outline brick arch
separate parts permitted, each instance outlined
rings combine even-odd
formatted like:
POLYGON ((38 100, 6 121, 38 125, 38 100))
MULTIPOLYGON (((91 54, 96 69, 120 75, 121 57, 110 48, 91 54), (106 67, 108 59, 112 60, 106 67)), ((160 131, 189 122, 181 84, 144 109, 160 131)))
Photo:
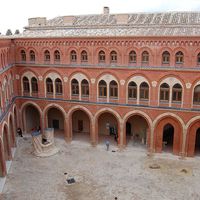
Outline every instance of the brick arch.
POLYGON ((135 116, 139 116, 145 119, 145 120, 148 125, 148 129, 146 135, 147 133, 147 144, 149 148, 150 146, 151 131, 152 127, 152 121, 150 117, 145 112, 138 110, 133 110, 135 111, 131 111, 127 113, 126 114, 123 118, 123 145, 126 145, 126 123, 130 117, 135 116))
POLYGON ((37 70, 32 69, 34 68, 27 67, 21 71, 20 76, 23 76, 25 73, 30 72, 34 74, 37 79, 38 75, 39 77, 40 75, 37 70))
POLYGON ((122 119, 118 112, 112 109, 108 108, 103 108, 99 110, 95 113, 94 119, 95 127, 95 134, 96 138, 95 139, 98 144, 98 124, 99 116, 100 118, 101 114, 108 113, 112 114, 115 118, 117 122, 118 126, 117 128, 119 137, 118 140, 118 144, 121 144, 122 141, 121 140, 123 132, 121 128, 122 120, 122 119))
POLYGON ((3 125, 2 126, 2 138, 4 150, 4 156, 5 160, 11 160, 12 158, 11 149, 9 137, 9 133, 8 124, 4 121, 3 125))
POLYGON ((25 119, 25 113, 26 107, 30 105, 31 106, 32 106, 38 111, 40 118, 40 125, 42 130, 43 126, 42 120, 43 114, 41 109, 39 105, 36 103, 32 101, 28 101, 24 103, 23 103, 20 109, 21 113, 22 125, 23 131, 28 131, 26 130, 25 119))
POLYGON ((90 123, 90 135, 91 143, 95 143, 94 139, 95 135, 94 137, 94 132, 91 130, 93 130, 94 122, 92 112, 91 114, 90 110, 83 106, 79 105, 75 106, 73 106, 68 112, 69 127, 68 131, 69 129, 70 135, 69 133, 71 139, 73 137, 72 124, 72 117, 74 113, 74 112, 78 111, 82 111, 88 116, 90 123))
POLYGON ((15 142, 16 137, 15 132, 16 128, 15 130, 14 122, 13 118, 14 118, 12 113, 10 112, 8 116, 8 126, 10 138, 11 147, 15 147, 16 145, 16 140, 15 142))
POLYGON ((187 156, 194 156, 195 150, 196 137, 196 133, 198 129, 199 127, 200 129, 200 116, 195 116, 197 117, 193 117, 186 125, 187 131, 186 142, 186 146, 185 151, 187 156))
POLYGON ((163 133, 164 126, 168 124, 172 125, 174 129, 173 147, 173 153, 177 155, 178 155, 183 152, 182 151, 183 135, 183 131, 184 127, 182 125, 181 121, 179 121, 177 117, 175 117, 172 115, 163 115, 160 119, 156 119, 154 123, 153 122, 154 132, 154 146, 155 152, 159 152, 158 153, 162 152, 163 133))
POLYGON ((54 70, 48 70, 48 72, 47 70, 43 76, 44 78, 44 82, 45 82, 47 78, 51 78, 54 82, 56 78, 60 78, 63 83, 62 76, 58 71, 54 70), (53 78, 50 76, 48 75, 55 75, 55 78, 53 78))

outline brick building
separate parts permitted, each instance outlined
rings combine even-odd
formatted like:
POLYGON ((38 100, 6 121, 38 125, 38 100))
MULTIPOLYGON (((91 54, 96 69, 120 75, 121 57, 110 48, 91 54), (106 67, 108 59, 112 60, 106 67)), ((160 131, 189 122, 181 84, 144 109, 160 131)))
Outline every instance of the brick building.
POLYGON ((88 140, 92 145, 96 145, 108 138, 112 142, 120 147, 131 147, 134 142, 145 147, 147 151, 156 152, 169 151, 176 155, 191 156, 198 155, 200 148, 200 65, 200 12, 141 13, 129 14, 109 14, 109 8, 105 7, 103 14, 95 15, 67 16, 59 17, 49 20, 45 18, 31 18, 28 25, 23 33, 9 37, 1 36, 0 41, 0 90, 1 136, 0 145, 1 175, 6 176, 6 161, 12 159, 12 150, 16 145, 16 138, 15 133, 16 127, 22 127, 24 132, 30 133, 33 128, 40 126, 42 130, 49 127, 54 127, 57 133, 68 142, 78 137, 88 140), (116 144, 112 134, 117 134, 118 138, 116 144))

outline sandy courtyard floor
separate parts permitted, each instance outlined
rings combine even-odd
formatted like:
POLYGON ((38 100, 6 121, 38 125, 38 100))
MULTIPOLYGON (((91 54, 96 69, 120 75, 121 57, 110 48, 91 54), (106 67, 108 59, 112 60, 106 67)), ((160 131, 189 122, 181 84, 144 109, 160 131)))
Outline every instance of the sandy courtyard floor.
POLYGON ((170 154, 157 154, 152 157, 147 156, 146 152, 143 148, 129 147, 122 151, 118 151, 117 147, 111 146, 110 150, 106 152, 104 144, 93 147, 88 143, 77 141, 72 141, 71 144, 66 144, 64 140, 60 138, 56 138, 56 145, 61 151, 52 157, 44 158, 35 157, 32 153, 33 149, 31 142, 31 137, 26 136, 25 138, 19 138, 18 147, 9 173, 6 182, 3 192, 0 199, 19 200, 114 200, 116 196, 118 200, 200 200, 200 157, 192 158, 188 158, 184 160, 170 154), (75 178, 76 183, 72 185, 66 185, 64 172, 75 178), (158 169, 150 169, 149 166, 153 163, 157 164, 162 168, 158 169), (116 153, 111 151, 116 149, 116 153))

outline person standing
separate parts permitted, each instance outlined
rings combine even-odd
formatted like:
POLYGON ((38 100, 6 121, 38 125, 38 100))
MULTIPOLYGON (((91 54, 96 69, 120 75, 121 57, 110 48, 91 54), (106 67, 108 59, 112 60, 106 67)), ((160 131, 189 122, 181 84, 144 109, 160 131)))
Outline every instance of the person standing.
POLYGON ((17 130, 18 135, 21 137, 23 137, 22 131, 20 127, 18 127, 17 130))
POLYGON ((109 147, 110 143, 107 139, 106 142, 105 141, 107 152, 109 149, 109 147))

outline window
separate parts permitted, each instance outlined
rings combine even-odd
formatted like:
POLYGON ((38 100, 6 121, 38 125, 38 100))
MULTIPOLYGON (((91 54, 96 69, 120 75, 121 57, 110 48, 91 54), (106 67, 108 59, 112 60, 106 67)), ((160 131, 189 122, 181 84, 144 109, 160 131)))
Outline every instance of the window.
POLYGON ((73 79, 71 83, 72 85, 71 84, 72 95, 74 96, 79 95, 79 85, 77 80, 75 79, 73 79))
POLYGON ((200 104, 200 85, 197 85, 194 90, 193 101, 194 104, 200 104))
POLYGON ((114 80, 110 82, 110 97, 113 98, 117 98, 118 96, 118 86, 116 82, 116 80, 115 82, 114 80))
POLYGON ((50 53, 47 49, 44 53, 44 61, 46 62, 50 62, 50 53))
POLYGON ((24 50, 21 50, 21 61, 25 62, 26 60, 26 54, 24 50))
POLYGON ((32 90, 33 93, 37 93, 38 91, 38 87, 37 80, 34 76, 31 80, 31 84, 32 90))
POLYGON ((57 49, 54 53, 54 61, 56 62, 60 62, 60 53, 57 49))
POLYGON ((168 84, 167 83, 163 83, 160 87, 160 100, 163 101, 169 101, 169 95, 170 89, 168 84))
POLYGON ((31 62, 35 62, 35 53, 32 49, 30 52, 30 60, 31 62))
POLYGON ((182 52, 180 50, 178 53, 177 51, 175 58, 176 64, 183 64, 184 60, 184 56, 182 52))
POLYGON ((148 100, 149 96, 149 87, 147 83, 146 82, 142 82, 144 83, 141 83, 140 88, 140 99, 143 100, 148 100))
POLYGON ((84 79, 85 80, 82 80, 81 84, 82 96, 89 96, 89 85, 88 81, 84 79))
POLYGON ((105 63, 105 52, 104 51, 100 51, 99 54, 99 63, 105 63))
POLYGON ((200 65, 200 52, 197 56, 197 64, 200 65))
POLYGON ((23 88, 24 92, 29 93, 30 91, 29 81, 27 77, 23 77, 23 88))
POLYGON ((103 80, 102 79, 99 83, 99 97, 107 97, 107 85, 105 81, 103 80))
POLYGON ((137 55, 136 57, 136 52, 135 51, 131 51, 129 54, 129 63, 136 63, 137 55))
POLYGON ((56 95, 61 95, 62 93, 62 83, 60 79, 58 77, 55 81, 55 83, 56 95))
POLYGON ((149 61, 149 53, 146 51, 145 50, 142 54, 142 63, 148 63, 149 61))
POLYGON ((181 102, 182 98, 182 86, 179 84, 175 84, 172 89, 172 101, 179 102, 181 102))
POLYGON ((113 63, 117 63, 117 55, 116 51, 112 51, 110 54, 110 62, 113 63))
POLYGON ((77 56, 76 51, 72 50, 70 54, 70 58, 71 62, 77 62, 77 56))
POLYGON ((132 83, 131 81, 128 85, 128 98, 131 99, 136 99, 137 97, 137 87, 136 83, 132 81, 132 83))
POLYGON ((86 51, 85 50, 81 52, 81 62, 87 62, 88 60, 88 56, 86 51))
POLYGON ((169 64, 170 62, 170 55, 168 51, 164 51, 166 52, 163 52, 162 57, 162 63, 165 64, 169 64))
POLYGON ((51 79, 49 78, 46 79, 46 86, 48 95, 49 94, 53 94, 53 83, 51 79))

